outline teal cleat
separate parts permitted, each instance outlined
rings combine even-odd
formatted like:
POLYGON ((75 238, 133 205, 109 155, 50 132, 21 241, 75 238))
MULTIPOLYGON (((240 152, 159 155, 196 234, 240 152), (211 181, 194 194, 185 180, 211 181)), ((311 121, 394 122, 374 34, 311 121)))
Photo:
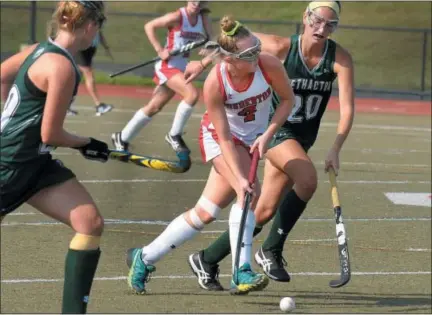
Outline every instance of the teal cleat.
POLYGON ((230 293, 233 295, 240 295, 247 294, 252 291, 260 291, 267 287, 269 280, 265 275, 253 272, 249 263, 246 263, 238 269, 237 274, 234 274, 231 283, 230 293), (238 276, 238 284, 236 284, 234 280, 238 276))
POLYGON ((130 267, 128 277, 128 284, 129 286, 135 294, 145 294, 146 292, 145 287, 145 283, 149 281, 150 277, 150 273, 154 272, 156 270, 155 266, 151 265, 147 265, 143 262, 142 257, 142 248, 132 248, 127 251, 127 265, 130 267))

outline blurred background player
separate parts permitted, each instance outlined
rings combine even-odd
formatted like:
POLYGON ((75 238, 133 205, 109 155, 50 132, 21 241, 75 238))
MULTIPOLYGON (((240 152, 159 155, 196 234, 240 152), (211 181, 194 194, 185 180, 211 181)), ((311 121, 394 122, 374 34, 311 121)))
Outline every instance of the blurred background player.
MULTIPOLYGON (((86 88, 88 92, 92 98, 95 104, 96 108, 96 116, 100 116, 112 110, 114 106, 101 102, 97 91, 93 68, 93 59, 97 51, 98 44, 101 44, 104 48, 109 57, 113 60, 113 57, 110 50, 105 38, 101 30, 100 30, 93 41, 90 47, 78 53, 77 58, 77 62, 78 66, 84 77, 85 81, 86 88)), ((79 113, 71 108, 68 111, 68 115, 76 115, 79 113)))
MULTIPOLYGON (((155 270, 154 264, 173 249, 191 239, 208 224, 216 219, 221 209, 226 207, 237 197, 236 201, 230 209, 229 226, 231 238, 231 248, 235 253, 238 237, 244 196, 246 191, 253 192, 258 198, 260 187, 258 179, 252 188, 247 180, 251 162, 251 153, 256 147, 262 156, 275 133, 288 117, 294 97, 288 78, 281 63, 276 57, 266 54, 261 54, 261 42, 245 27, 230 17, 224 17, 221 21, 221 33, 218 38, 218 44, 223 51, 221 63, 212 69, 204 84, 204 100, 207 110, 201 122, 200 135, 200 147, 204 162, 212 162, 212 167, 205 188, 195 207, 180 215, 171 222, 161 235, 148 245, 141 248, 133 248, 128 251, 128 264, 130 268, 128 282, 133 291, 139 294, 145 294, 145 285, 151 272, 155 270), (277 91, 280 96, 280 104, 269 124, 272 90, 277 91)), ((255 225, 255 217, 253 211, 256 199, 252 202, 248 211, 243 238, 244 247, 241 247, 239 269, 234 277, 238 276, 239 284, 231 282, 231 293, 236 294, 243 294, 250 291, 263 289, 268 283, 268 278, 251 270, 252 235, 255 225)))
MULTIPOLYGON (((57 4, 53 17, 56 33, 55 39, 33 45, 4 61, 1 66, 2 101, 6 101, 1 117, 1 150, 0 173, 1 182, 0 201, 0 214, 1 218, 26 203, 48 216, 71 227, 76 233, 70 243, 66 257, 62 313, 85 313, 93 280, 101 253, 99 247, 104 224, 103 219, 89 193, 76 178, 74 173, 63 165, 61 161, 53 159, 50 153, 55 147, 66 147, 78 149, 85 158, 107 162, 108 154, 108 147, 106 143, 91 138, 74 135, 64 130, 63 125, 67 110, 77 91, 80 80, 80 74, 73 57, 80 51, 88 48, 97 33, 105 21, 103 1, 62 1, 57 4)), ((23 263, 33 263, 28 261, 23 259, 23 263)))
MULTIPOLYGON (((262 193, 255 210, 257 226, 253 234, 259 234, 263 225, 269 221, 277 210, 270 232, 262 247, 255 255, 255 259, 269 278, 284 282, 290 281, 290 276, 284 268, 286 262, 282 255, 284 244, 288 235, 302 214, 317 187, 317 177, 316 170, 307 153, 316 140, 321 120, 331 96, 333 81, 338 78, 340 117, 336 138, 325 159, 325 172, 331 167, 337 171, 339 167, 339 152, 351 129, 354 117, 354 74, 352 58, 348 52, 328 37, 335 31, 339 22, 340 4, 336 1, 314 1, 309 4, 303 15, 304 32, 300 35, 294 35, 288 38, 270 35, 254 33, 261 39, 264 51, 268 52, 282 60, 295 94, 296 103, 288 119, 274 137, 266 156, 262 193)), ((219 290, 221 286, 214 270, 218 270, 218 263, 230 253, 229 235, 227 231, 205 250, 192 254, 188 259, 197 276, 199 284, 202 288, 209 290, 219 290)), ((211 62, 211 58, 206 57, 202 62, 192 61, 184 74, 191 80, 202 71, 203 67, 211 62)), ((274 109, 279 107, 279 99, 275 92, 273 103, 274 109)))
POLYGON ((176 11, 150 21, 144 25, 145 31, 148 38, 161 60, 155 64, 155 70, 154 81, 157 85, 148 104, 138 111, 127 124, 122 131, 112 134, 112 141, 117 150, 128 150, 129 143, 151 120, 153 115, 157 114, 173 97, 177 92, 183 99, 178 106, 175 114, 171 129, 166 136, 165 139, 177 153, 182 152, 190 152, 182 137, 183 130, 192 113, 193 109, 199 98, 199 90, 191 83, 186 83, 183 72, 189 60, 190 52, 170 57, 169 52, 186 44, 211 37, 211 27, 208 15, 209 11, 206 1, 188 1, 186 6, 176 11), (159 27, 168 29, 165 47, 161 45, 156 36, 156 31, 159 27))

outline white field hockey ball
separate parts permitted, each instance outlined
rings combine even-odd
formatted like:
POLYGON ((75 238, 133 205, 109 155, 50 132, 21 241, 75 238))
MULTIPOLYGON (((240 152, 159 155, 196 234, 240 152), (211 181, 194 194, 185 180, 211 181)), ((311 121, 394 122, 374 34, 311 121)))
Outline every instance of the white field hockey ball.
POLYGON ((295 302, 293 298, 289 297, 285 297, 280 300, 280 307, 281 311, 282 311, 287 313, 293 311, 295 308, 295 302))

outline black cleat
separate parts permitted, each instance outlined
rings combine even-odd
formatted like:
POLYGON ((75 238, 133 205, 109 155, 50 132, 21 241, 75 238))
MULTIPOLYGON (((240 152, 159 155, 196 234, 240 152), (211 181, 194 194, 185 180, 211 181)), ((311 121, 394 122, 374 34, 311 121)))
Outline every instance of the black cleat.
POLYGON ((115 132, 117 133, 113 133, 111 137, 112 141, 113 144, 116 150, 124 151, 128 151, 129 145, 129 143, 122 140, 121 137, 121 132, 115 132))
POLYGON ((211 265, 207 263, 202 259, 203 251, 199 251, 201 252, 194 253, 189 256, 188 261, 189 265, 196 276, 197 276, 200 287, 206 290, 211 291, 222 291, 225 289, 221 285, 218 278, 219 274, 219 265, 211 265))
POLYGON ((265 251, 261 248, 255 253, 255 260, 258 265, 263 269, 263 271, 270 279, 281 282, 290 282, 290 276, 284 267, 287 266, 286 260, 284 258, 281 251, 265 251))
POLYGON ((171 146, 176 153, 185 152, 190 153, 190 150, 183 139, 181 135, 177 135, 173 136, 168 133, 165 137, 165 139, 171 146))

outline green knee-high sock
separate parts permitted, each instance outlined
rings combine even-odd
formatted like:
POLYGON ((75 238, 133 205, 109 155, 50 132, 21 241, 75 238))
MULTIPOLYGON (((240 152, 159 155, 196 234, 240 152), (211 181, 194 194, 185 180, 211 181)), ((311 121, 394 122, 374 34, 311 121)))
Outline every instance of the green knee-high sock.
MULTIPOLYGON (((227 230, 215 241, 207 248, 203 250, 203 260, 207 263, 212 265, 217 264, 230 254, 231 250, 230 245, 229 231, 227 230)), ((262 231, 262 227, 256 226, 253 233, 254 237, 262 231)))
POLYGON ((270 231, 265 241, 262 246, 262 249, 268 251, 283 251, 283 247, 287 237, 290 232, 302 214, 306 207, 307 203, 299 198, 294 190, 292 190, 287 193, 282 201, 279 206, 270 231))
POLYGON ((77 250, 69 249, 66 257, 65 274, 63 297, 62 312, 63 314, 68 313, 82 314, 86 313, 87 305, 93 280, 97 267, 99 258, 101 253, 99 249, 95 250, 77 250))

